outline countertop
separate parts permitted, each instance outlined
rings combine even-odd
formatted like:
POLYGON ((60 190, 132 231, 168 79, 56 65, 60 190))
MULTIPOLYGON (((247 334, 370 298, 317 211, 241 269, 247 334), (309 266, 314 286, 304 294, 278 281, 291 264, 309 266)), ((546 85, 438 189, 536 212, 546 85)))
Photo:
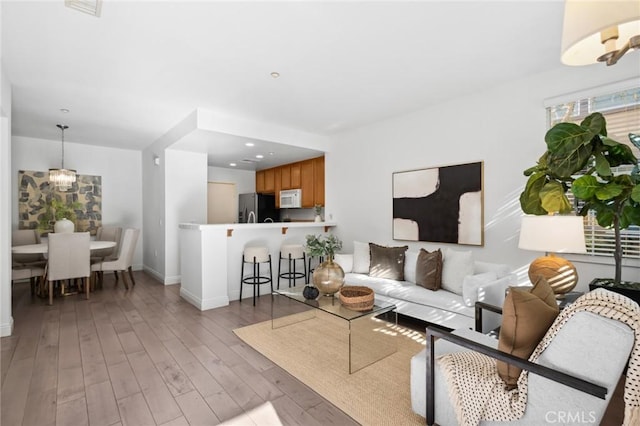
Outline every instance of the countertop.
POLYGON ((334 222, 319 222, 305 221, 303 222, 286 222, 252 223, 241 223, 219 224, 205 224, 183 223, 179 224, 179 229, 198 229, 202 230, 209 229, 232 229, 237 230, 260 229, 270 229, 293 228, 325 227, 333 227, 338 225, 334 222))

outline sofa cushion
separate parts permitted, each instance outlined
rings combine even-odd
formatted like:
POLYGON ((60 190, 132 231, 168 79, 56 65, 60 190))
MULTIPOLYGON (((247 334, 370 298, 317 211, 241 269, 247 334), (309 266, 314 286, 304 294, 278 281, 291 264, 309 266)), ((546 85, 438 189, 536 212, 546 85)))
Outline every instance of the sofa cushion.
POLYGON ((478 299, 478 289, 483 286, 496 280, 497 276, 495 272, 490 271, 484 273, 466 276, 463 280, 463 288, 462 297, 466 306, 473 307, 478 299))
POLYGON ((512 270, 510 266, 506 264, 502 264, 492 263, 480 261, 474 261, 474 274, 479 274, 489 272, 495 272, 498 279, 506 276, 510 274, 512 270))
POLYGON ((364 242, 354 241, 353 266, 352 271, 356 273, 361 273, 368 274, 370 266, 370 253, 369 244, 364 242))
POLYGON ((354 258, 352 254, 334 254, 334 262, 338 263, 346 274, 352 272, 353 268, 353 260, 354 258))
POLYGON ((442 270, 443 263, 441 250, 439 249, 430 253, 426 249, 421 249, 416 264, 416 284, 430 290, 436 291, 441 288, 442 270))
POLYGON ((388 247, 378 245, 374 243, 369 243, 370 253, 370 262, 369 275, 373 277, 404 281, 404 268, 405 256, 408 246, 388 247))
POLYGON ((464 277, 468 275, 473 275, 474 271, 474 263, 471 251, 457 251, 446 248, 443 254, 442 285, 441 287, 458 295, 462 295, 462 290, 464 277))
MULTIPOLYGON (((498 348, 503 351, 527 360, 560 312, 553 291, 545 279, 540 277, 531 289, 511 287, 505 299, 503 307, 503 318, 499 338, 498 348)), ((497 365, 498 373, 509 389, 515 388, 522 369, 498 360, 497 365)))
POLYGON ((404 280, 412 283, 416 283, 416 267, 418 255, 418 252, 408 251, 405 254, 404 279, 404 280))
POLYGON ((370 277, 368 275, 352 273, 345 275, 345 285, 357 285, 366 286, 372 289, 376 294, 416 304, 440 309, 450 312, 463 315, 470 318, 474 318, 475 312, 474 308, 465 306, 461 297, 450 292, 446 291, 432 291, 416 285, 407 281, 401 281, 370 277))

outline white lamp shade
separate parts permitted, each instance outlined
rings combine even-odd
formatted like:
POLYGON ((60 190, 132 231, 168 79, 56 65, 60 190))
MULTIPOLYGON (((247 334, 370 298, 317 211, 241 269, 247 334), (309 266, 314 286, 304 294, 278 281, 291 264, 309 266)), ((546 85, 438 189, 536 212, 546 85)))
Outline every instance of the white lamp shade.
POLYGON ((533 215, 525 215, 522 220, 519 243, 518 247, 522 249, 536 251, 555 253, 586 253, 586 249, 584 233, 583 220, 582 216, 548 215, 537 216, 533 215))
POLYGON ((619 48, 633 36, 640 35, 640 1, 636 0, 566 0, 564 18, 561 57, 562 62, 567 65, 585 65, 596 63, 598 57, 606 53, 604 46, 601 42, 600 31, 607 29, 614 26, 618 26, 619 37, 615 48, 619 48))

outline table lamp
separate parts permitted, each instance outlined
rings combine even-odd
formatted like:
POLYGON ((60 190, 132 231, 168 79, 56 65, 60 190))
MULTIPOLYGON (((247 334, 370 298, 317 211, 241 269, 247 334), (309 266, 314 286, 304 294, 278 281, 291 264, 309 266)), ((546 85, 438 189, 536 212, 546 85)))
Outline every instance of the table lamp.
POLYGON ((555 253, 586 253, 583 220, 582 216, 554 215, 525 215, 522 220, 519 243, 518 248, 535 251, 545 251, 547 255, 535 259, 530 265, 528 273, 530 281, 534 283, 540 275, 545 278, 556 295, 556 298, 561 298, 575 287, 578 281, 578 276, 575 266, 568 260, 555 255, 555 253))

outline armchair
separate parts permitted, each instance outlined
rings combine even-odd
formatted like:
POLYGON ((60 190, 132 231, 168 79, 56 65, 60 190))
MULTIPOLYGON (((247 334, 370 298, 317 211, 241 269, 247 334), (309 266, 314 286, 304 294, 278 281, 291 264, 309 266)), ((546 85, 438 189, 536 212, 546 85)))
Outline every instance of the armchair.
MULTIPOLYGON (((558 317, 541 343, 528 360, 522 359, 496 349, 499 341, 484 334, 466 329, 455 330, 451 333, 437 326, 428 326, 427 331, 427 347, 411 360, 411 394, 413 411, 427 418, 427 424, 452 425, 460 424, 460 413, 470 406, 463 400, 474 392, 453 392, 444 367, 439 357, 448 354, 474 351, 517 366, 530 373, 520 377, 519 388, 511 397, 514 402, 524 382, 525 397, 520 399, 520 414, 509 419, 486 416, 494 420, 480 420, 478 424, 487 425, 509 424, 534 425, 550 423, 578 423, 599 424, 627 362, 631 358, 627 384, 638 379, 632 366, 638 362, 637 345, 634 340, 640 329, 638 307, 635 303, 632 314, 622 318, 616 314, 608 315, 580 306, 566 308, 558 317)), ((484 400, 474 401, 480 408, 479 418, 495 412, 491 410, 501 395, 484 400)), ((637 415, 637 397, 628 398, 625 388, 625 400, 629 415, 637 415)), ((503 386, 500 377, 492 382, 502 395, 503 386)), ((601 295, 590 295, 585 299, 598 299, 601 295)), ((624 300, 605 295, 608 300, 624 300)), ((612 302, 613 312, 617 309, 616 302, 612 302)))

